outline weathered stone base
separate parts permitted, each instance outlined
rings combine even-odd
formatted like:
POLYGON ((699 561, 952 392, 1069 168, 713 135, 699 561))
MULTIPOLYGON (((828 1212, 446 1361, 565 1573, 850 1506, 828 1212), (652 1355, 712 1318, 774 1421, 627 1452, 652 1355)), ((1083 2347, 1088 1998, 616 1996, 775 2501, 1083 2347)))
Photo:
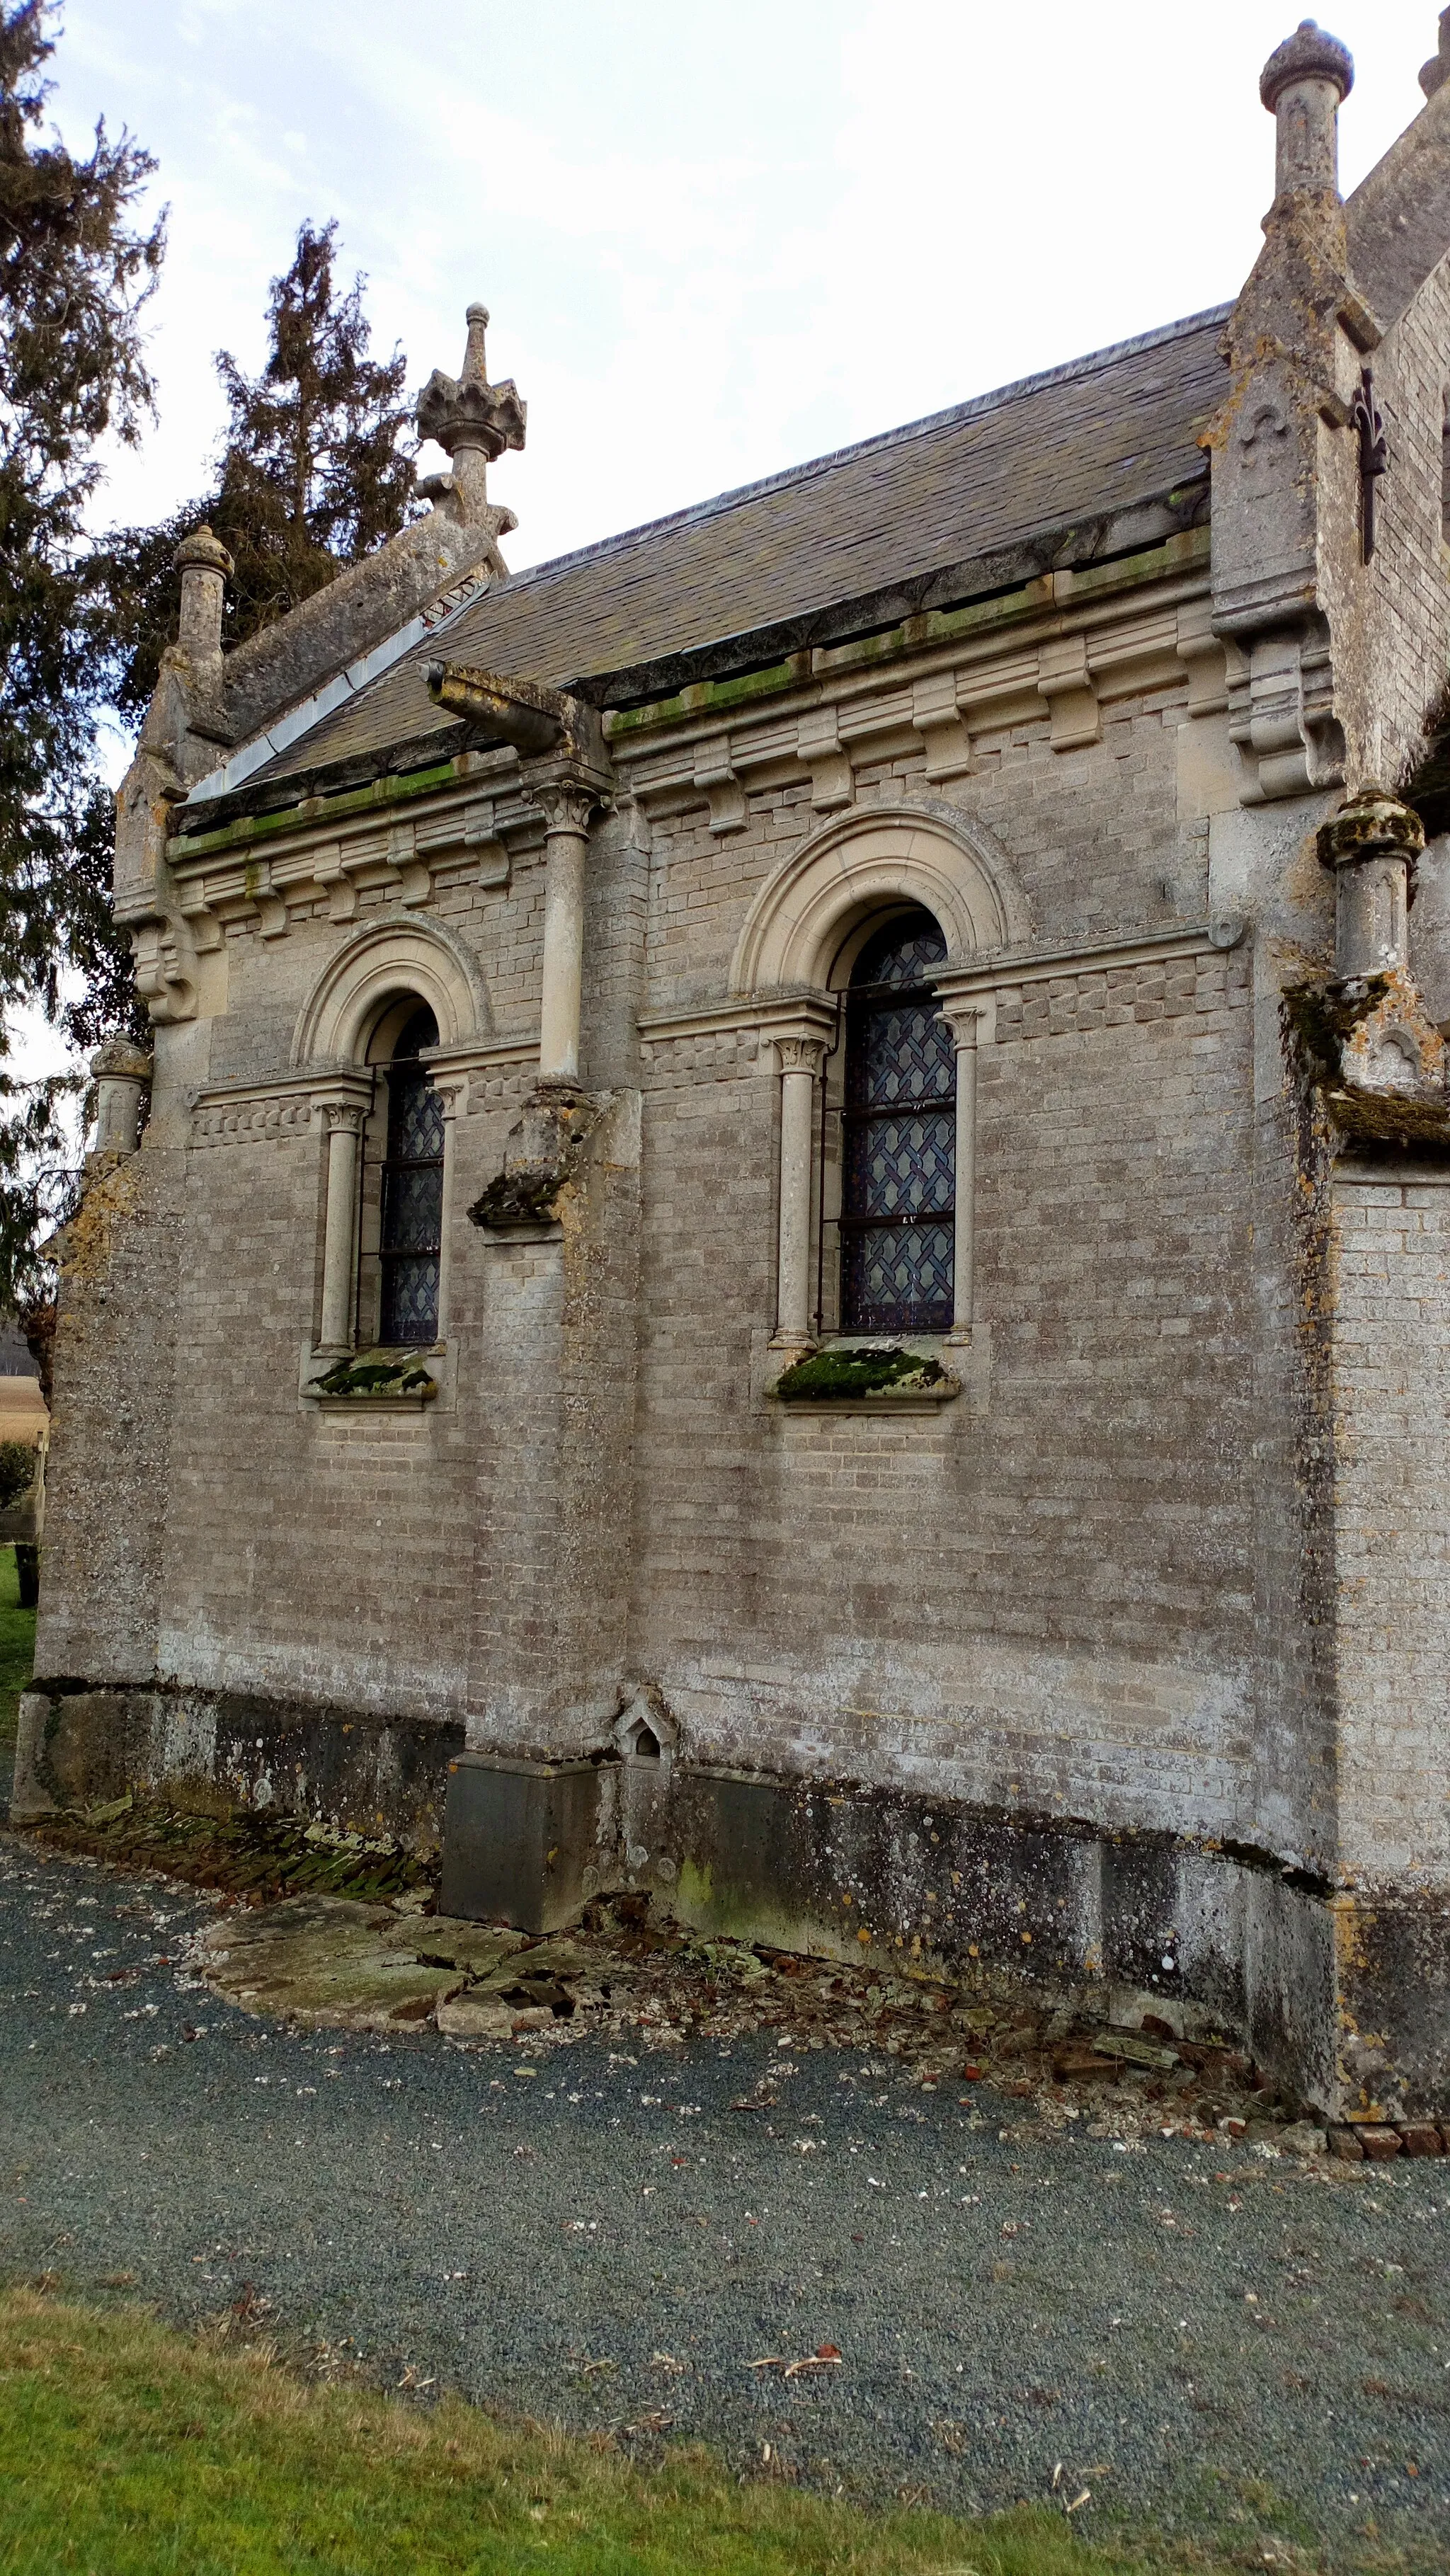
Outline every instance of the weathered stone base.
POLYGON ((443 1854, 443 1909, 452 1916, 511 1921, 533 1934, 558 1929, 593 1895, 635 1889, 690 1926, 828 1958, 872 1959, 995 1994, 1025 1985, 1127 2021, 1151 2009, 1184 2037, 1215 2028, 1241 2036, 1282 2088, 1333 2122, 1404 2122, 1450 2115, 1450 1899, 1390 1900, 1332 1889, 1257 1853, 929 1799, 920 1792, 788 1779, 618 1753, 558 1762, 464 1751, 460 1723, 391 1719, 225 1693, 48 1687, 23 1699, 12 1814, 18 1820, 139 1790, 202 1809, 273 1808, 443 1854))
POLYGON ((367 1835, 385 1832, 416 1852, 436 1851, 442 1839, 444 1795, 449 1759, 462 1750, 462 1724, 346 1714, 333 1708, 238 1694, 156 1688, 87 1689, 53 1685, 36 1688, 22 1697, 11 1813, 17 1823, 63 1807, 97 1804, 130 1791, 162 1793, 175 1804, 219 1813, 237 1807, 294 1814, 367 1835))
POLYGON ((466 1753, 449 1763, 440 1905, 442 1915, 510 1923, 533 1935, 555 1930, 575 1918, 604 1875, 597 1843, 600 1804, 597 1766, 587 1760, 551 1764, 466 1753))

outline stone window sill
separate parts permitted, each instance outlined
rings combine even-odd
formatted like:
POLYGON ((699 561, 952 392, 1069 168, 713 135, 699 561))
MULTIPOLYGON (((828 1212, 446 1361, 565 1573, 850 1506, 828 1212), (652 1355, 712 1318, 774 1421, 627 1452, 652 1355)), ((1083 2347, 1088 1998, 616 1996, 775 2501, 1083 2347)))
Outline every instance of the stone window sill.
POLYGON ((769 1399, 782 1415, 863 1413, 877 1415, 935 1411, 957 1399, 963 1391, 960 1382, 953 1379, 936 1387, 903 1392, 887 1389, 856 1395, 779 1398, 773 1388, 766 1391, 769 1399))
POLYGON ((839 1414, 934 1413, 963 1393, 963 1381, 952 1364, 970 1348, 964 1337, 953 1342, 937 1334, 890 1337, 828 1330, 821 1335, 810 1355, 824 1357, 862 1351, 899 1354, 939 1366, 945 1373, 937 1383, 925 1387, 895 1386, 833 1392, 808 1390, 796 1395, 781 1395, 778 1386, 792 1363, 786 1361, 764 1390, 767 1403, 781 1413, 839 1414))
POLYGON ((317 1395, 306 1389, 303 1393, 318 1413, 349 1416, 363 1412, 394 1414, 426 1412, 436 1401, 436 1385, 431 1393, 332 1395, 317 1395))
POLYGON ((329 1350, 304 1353, 299 1393, 302 1401, 319 1413, 342 1415, 361 1412, 418 1414, 431 1408, 441 1394, 441 1367, 448 1345, 441 1343, 423 1348, 362 1349, 348 1355, 329 1350), (317 1382, 345 1356, 360 1364, 402 1360, 429 1371, 430 1386, 404 1391, 361 1388, 347 1392, 324 1391, 317 1382))

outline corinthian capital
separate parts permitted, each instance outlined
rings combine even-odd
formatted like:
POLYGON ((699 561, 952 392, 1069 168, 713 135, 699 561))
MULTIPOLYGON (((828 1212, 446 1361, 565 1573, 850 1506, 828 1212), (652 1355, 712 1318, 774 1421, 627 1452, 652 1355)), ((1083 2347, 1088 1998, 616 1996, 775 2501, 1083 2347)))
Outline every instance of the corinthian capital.
POLYGON ((826 1050, 824 1040, 818 1037, 799 1035, 778 1035, 773 1038, 781 1072, 803 1072, 816 1079, 820 1075, 826 1050))
POLYGON ((366 1104, 355 1098, 324 1098, 317 1103, 324 1128, 328 1133, 339 1131, 360 1134, 366 1115, 366 1104))
POLYGON ((584 837, 592 816, 603 800, 599 787, 576 774, 566 774, 546 780, 530 779, 529 786, 532 801, 541 809, 548 834, 563 833, 584 837))

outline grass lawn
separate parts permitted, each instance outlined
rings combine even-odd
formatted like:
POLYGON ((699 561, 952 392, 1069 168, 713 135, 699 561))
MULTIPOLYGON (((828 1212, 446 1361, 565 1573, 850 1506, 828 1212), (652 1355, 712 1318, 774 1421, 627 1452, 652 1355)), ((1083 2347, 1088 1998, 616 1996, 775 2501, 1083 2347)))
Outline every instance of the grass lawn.
MULTIPOLYGON (((399 2576, 490 2576, 543 2567, 565 2576, 948 2576, 1227 2576, 1228 2568, 1264 2564, 1260 2552, 1226 2558, 1185 2545, 1091 2541, 1045 2506, 968 2524, 916 2511, 881 2518, 780 2484, 734 2482, 706 2452, 674 2450, 648 2474, 609 2450, 532 2425, 506 2424, 452 2399, 426 2410, 355 2385, 308 2381, 263 2345, 177 2334, 134 2306, 81 2306, 31 2287, 0 2292, 0 2566, 3 2576, 47 2576, 69 2568, 94 2576, 399 2576)), ((1305 2569, 1315 2562, 1294 2552, 1276 2563, 1305 2569)))
POLYGON ((18 1587, 14 1547, 0 1547, 0 1744, 7 1745, 15 1741, 20 1693, 28 1686, 32 1674, 36 1620, 36 1612, 18 1607, 18 1587))

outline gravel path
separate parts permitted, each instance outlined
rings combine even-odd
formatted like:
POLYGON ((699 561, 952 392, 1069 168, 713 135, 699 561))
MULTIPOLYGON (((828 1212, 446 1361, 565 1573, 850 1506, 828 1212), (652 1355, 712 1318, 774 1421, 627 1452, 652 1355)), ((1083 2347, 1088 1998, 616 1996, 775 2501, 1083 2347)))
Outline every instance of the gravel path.
POLYGON ((0 1836, 0 2272, 134 2286, 184 2320, 244 2299, 285 2331, 417 2388, 446 2384, 505 2406, 650 2443, 664 2434, 711 2440, 740 2468, 768 2465, 880 2501, 907 2492, 967 2511, 1049 2493, 1055 2472, 1094 2502, 1185 2527, 1328 2536, 1346 2568, 1366 2527, 1432 2555, 1450 2544, 1450 2161, 1336 2171, 1161 2139, 1127 2149, 1076 2134, 1048 2143, 1013 2131, 1014 2102, 921 2082, 886 2055, 776 2049, 761 2037, 613 2053, 593 2038, 534 2059, 520 2046, 462 2050, 439 2039, 289 2033, 221 2003, 177 1963, 209 1900, 0 1836), (828 2344, 843 2360, 792 2375, 748 2364, 803 2359, 828 2344))

